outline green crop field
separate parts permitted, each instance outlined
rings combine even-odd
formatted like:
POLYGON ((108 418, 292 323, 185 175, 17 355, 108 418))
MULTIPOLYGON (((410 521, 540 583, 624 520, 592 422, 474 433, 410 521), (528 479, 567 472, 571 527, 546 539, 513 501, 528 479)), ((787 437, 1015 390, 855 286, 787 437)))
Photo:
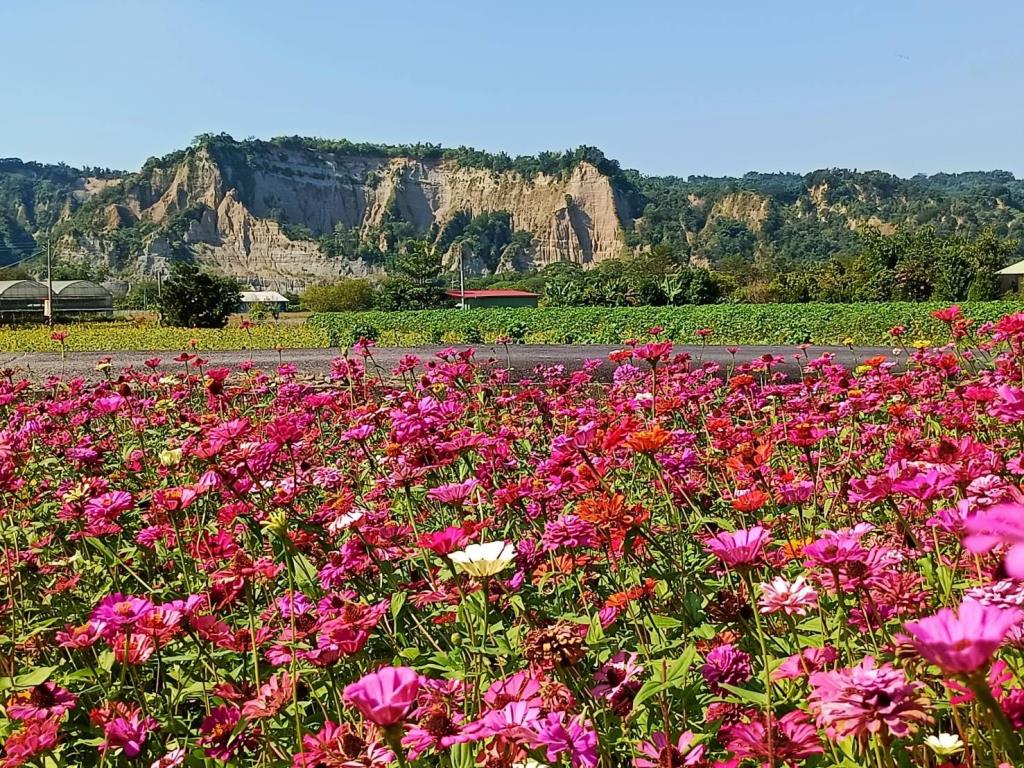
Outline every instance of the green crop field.
MULTIPOLYGON (((879 303, 875 304, 812 304, 716 305, 672 307, 614 308, 537 308, 445 310, 398 312, 322 313, 312 315, 306 324, 325 332, 333 345, 347 345, 364 336, 386 346, 411 346, 442 343, 458 344, 491 343, 506 336, 515 343, 583 344, 591 343, 614 344, 646 334, 652 326, 662 326, 667 337, 682 343, 701 343, 697 330, 709 329, 703 341, 709 344, 830 344, 887 345, 895 341, 888 331, 895 326, 906 327, 905 340, 943 341, 946 327, 930 315, 947 305, 936 303, 879 303)), ((1020 310, 1020 302, 999 301, 962 304, 965 313, 980 323, 1020 310)))

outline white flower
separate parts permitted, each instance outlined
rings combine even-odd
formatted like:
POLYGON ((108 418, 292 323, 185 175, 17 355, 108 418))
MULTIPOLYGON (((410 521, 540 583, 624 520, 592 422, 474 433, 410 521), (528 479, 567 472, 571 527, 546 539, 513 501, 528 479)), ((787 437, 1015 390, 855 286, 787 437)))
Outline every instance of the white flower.
POLYGON ((361 519, 364 515, 364 510, 354 510, 336 518, 328 523, 326 527, 329 532, 336 535, 353 524, 361 519))
POLYGON ((548 768, 547 764, 542 764, 531 758, 527 758, 524 762, 514 763, 512 768, 548 768))
POLYGON ((506 541, 500 540, 486 543, 469 545, 463 550, 450 553, 449 556, 456 568, 470 575, 480 578, 494 575, 505 569, 515 559, 515 549, 506 541))
POLYGON ((929 736, 924 739, 927 746, 931 748, 934 753, 939 756, 950 756, 960 752, 964 749, 964 744, 958 735, 946 733, 941 733, 936 736, 929 736))

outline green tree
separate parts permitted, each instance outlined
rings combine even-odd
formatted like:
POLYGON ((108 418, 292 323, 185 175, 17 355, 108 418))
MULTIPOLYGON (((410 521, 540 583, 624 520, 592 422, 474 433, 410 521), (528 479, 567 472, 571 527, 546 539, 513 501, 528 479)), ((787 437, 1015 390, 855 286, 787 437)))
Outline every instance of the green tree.
POLYGON ((971 245, 971 256, 975 270, 974 276, 966 296, 971 300, 988 300, 998 297, 1000 290, 996 272, 1010 263, 1017 254, 1019 243, 1015 240, 999 238, 991 228, 984 231, 971 245))
POLYGON ((388 278, 382 281, 375 296, 375 306, 379 309, 389 311, 409 309, 425 309, 441 307, 449 303, 441 283, 441 255, 430 248, 426 242, 415 240, 402 243, 392 262, 388 278))
POLYGON ((158 294, 158 282, 151 280, 132 281, 126 296, 116 301, 116 308, 130 310, 142 310, 154 308, 157 304, 158 294))
POLYGON ((239 285, 236 280, 203 272, 190 262, 174 262, 171 267, 171 275, 163 286, 162 296, 159 303, 163 322, 173 326, 200 328, 222 328, 226 323, 228 316, 237 310, 241 298, 239 285))
POLYGON ((332 284, 313 286, 307 288, 300 298, 300 305, 305 310, 313 312, 347 312, 369 310, 373 304, 374 296, 373 285, 367 279, 344 279, 332 284))

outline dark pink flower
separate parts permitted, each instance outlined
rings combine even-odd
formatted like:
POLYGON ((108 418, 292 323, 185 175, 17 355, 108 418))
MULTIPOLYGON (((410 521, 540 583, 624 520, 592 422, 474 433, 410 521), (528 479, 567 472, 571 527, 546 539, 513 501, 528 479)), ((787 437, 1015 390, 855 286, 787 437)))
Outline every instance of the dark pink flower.
POLYGON ((731 644, 726 643, 716 647, 709 652, 701 669, 702 675, 714 692, 723 692, 722 684, 737 686, 741 685, 749 680, 752 674, 751 657, 731 644))
POLYGON ((59 718, 75 707, 77 698, 74 694, 50 681, 32 688, 15 693, 7 700, 6 707, 7 716, 14 720, 43 720, 53 718, 59 718))
POLYGON ((144 716, 141 708, 134 705, 117 702, 111 702, 90 712, 90 720, 103 729, 103 741, 98 748, 102 752, 119 748, 127 758, 135 758, 140 754, 150 732, 158 727, 158 722, 151 717, 144 716))

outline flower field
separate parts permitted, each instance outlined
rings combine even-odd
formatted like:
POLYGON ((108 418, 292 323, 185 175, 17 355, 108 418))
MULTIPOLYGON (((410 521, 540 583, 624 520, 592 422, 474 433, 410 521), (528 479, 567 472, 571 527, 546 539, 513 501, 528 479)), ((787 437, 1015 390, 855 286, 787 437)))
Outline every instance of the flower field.
POLYGON ((104 382, 0 379, 0 518, 4 577, 0 584, 0 766, 252 766, 310 768, 385 766, 614 768, 1024 766, 1024 314, 972 325, 956 308, 937 313, 949 344, 916 351, 906 373, 877 357, 851 372, 825 358, 806 364, 798 382, 774 375, 772 357, 741 366, 725 379, 675 353, 656 330, 614 354, 615 380, 606 386, 553 368, 524 383, 453 348, 429 360, 405 359, 387 381, 375 380, 369 342, 334 363, 331 384, 304 379, 286 364, 275 371, 207 369, 200 359, 113 374, 104 382))
POLYGON ((0 350, 7 352, 59 352, 62 346, 68 351, 179 351, 190 346, 206 351, 213 350, 324 348, 330 346, 327 334, 309 325, 292 326, 270 324, 212 329, 176 328, 126 322, 83 322, 71 324, 20 326, 0 328, 0 350), (63 334, 63 342, 56 341, 54 334, 63 334))

